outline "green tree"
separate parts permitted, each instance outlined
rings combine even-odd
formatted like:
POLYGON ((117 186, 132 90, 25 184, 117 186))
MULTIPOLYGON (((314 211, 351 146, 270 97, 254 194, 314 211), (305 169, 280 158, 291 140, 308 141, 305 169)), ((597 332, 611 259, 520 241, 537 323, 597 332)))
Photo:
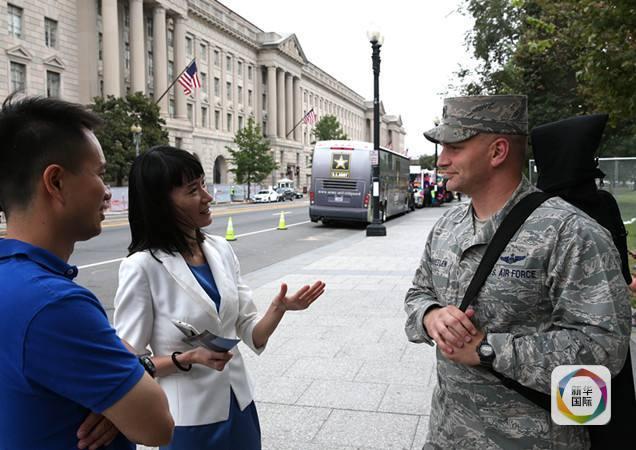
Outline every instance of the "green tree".
POLYGON ((433 170, 435 165, 435 156, 433 155, 421 155, 419 158, 418 163, 421 167, 422 169, 426 169, 433 170))
POLYGON ((601 150, 602 155, 626 156, 636 154, 636 98, 633 94, 636 90, 636 4, 631 0, 464 0, 464 11, 475 19, 474 29, 468 35, 467 42, 480 64, 474 72, 464 69, 457 73, 464 94, 523 93, 529 96, 529 127, 571 116, 599 112, 609 112, 610 119, 601 150))
POLYGON ((238 183, 247 183, 248 187, 248 199, 250 195, 251 183, 260 183, 278 167, 270 151, 270 143, 262 135, 262 131, 260 126, 255 124, 253 119, 249 118, 246 126, 237 132, 233 141, 238 148, 226 147, 231 155, 234 168, 229 169, 234 173, 238 183))
POLYGON ((105 123, 95 133, 101 144, 107 161, 107 179, 118 186, 122 186, 128 174, 136 153, 131 127, 134 123, 142 127, 142 132, 140 146, 141 150, 157 145, 168 143, 168 133, 164 128, 165 120, 160 117, 160 109, 150 97, 139 92, 125 97, 109 96, 105 99, 100 97, 95 97, 91 109, 100 115, 105 123))
POLYGON ((347 140, 348 136, 344 132, 339 122, 335 116, 331 115, 324 115, 316 124, 312 133, 317 141, 330 140, 347 140))

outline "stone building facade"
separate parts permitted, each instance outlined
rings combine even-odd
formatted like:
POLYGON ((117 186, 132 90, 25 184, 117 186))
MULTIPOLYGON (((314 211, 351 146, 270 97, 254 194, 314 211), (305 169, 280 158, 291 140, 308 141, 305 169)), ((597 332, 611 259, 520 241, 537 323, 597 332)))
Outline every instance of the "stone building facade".
MULTIPOLYGON (((308 186, 310 178, 311 126, 302 124, 289 133, 312 107, 319 118, 327 114, 335 115, 350 139, 372 141, 373 104, 311 62, 305 54, 296 35, 263 31, 216 0, 1 0, 0 15, 6 25, 0 27, 0 99, 18 89, 30 95, 54 96, 88 105, 95 96, 120 95, 140 91, 157 99, 192 59, 196 59, 202 86, 187 97, 177 82, 158 104, 166 120, 171 144, 196 153, 201 158, 210 182, 224 184, 233 183, 227 146, 231 145, 235 133, 251 118, 262 127, 280 168, 265 182, 271 184, 283 177, 294 179, 299 189, 308 186)), ((405 131, 400 117, 386 114, 381 104, 381 144, 403 154, 405 131)))

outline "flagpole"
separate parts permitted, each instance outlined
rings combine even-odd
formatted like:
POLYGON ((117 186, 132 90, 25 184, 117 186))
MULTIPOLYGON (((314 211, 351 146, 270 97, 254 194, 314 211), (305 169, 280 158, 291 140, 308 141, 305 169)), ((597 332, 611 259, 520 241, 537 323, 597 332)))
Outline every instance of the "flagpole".
POLYGON ((312 112, 314 108, 311 109, 311 110, 307 112, 293 128, 286 134, 285 138, 286 138, 302 123, 310 112, 312 112))
POLYGON ((169 91, 171 89, 181 76, 196 59, 197 58, 193 58, 172 82, 159 98, 156 100, 155 104, 159 104, 159 103, 162 99, 169 91))

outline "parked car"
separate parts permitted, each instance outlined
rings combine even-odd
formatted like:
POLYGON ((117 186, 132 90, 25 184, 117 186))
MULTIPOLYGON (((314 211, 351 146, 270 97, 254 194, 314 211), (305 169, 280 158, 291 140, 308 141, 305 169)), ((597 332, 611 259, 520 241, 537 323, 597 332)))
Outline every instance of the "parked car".
POLYGON ((266 189, 258 192, 254 197, 254 201, 257 203, 271 202, 275 202, 278 201, 278 197, 279 197, 278 193, 272 189, 266 189))
POLYGON ((296 191, 294 192, 295 198, 299 199, 297 198, 303 198, 304 195, 303 192, 299 191, 296 191))
POLYGON ((278 201, 284 201, 288 200, 293 201, 295 197, 295 194, 292 188, 278 188, 276 191, 278 195, 278 201))

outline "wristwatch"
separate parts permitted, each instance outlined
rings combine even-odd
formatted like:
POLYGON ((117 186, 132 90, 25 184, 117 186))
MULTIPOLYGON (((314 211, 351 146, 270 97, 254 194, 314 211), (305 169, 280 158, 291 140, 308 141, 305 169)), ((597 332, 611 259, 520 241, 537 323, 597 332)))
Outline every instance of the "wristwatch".
POLYGON ((153 378, 155 377, 156 373, 156 368, 149 354, 138 355, 138 359, 140 363, 147 373, 153 378))
POLYGON ((480 361, 480 366, 488 368, 492 368, 493 362, 495 358, 495 353, 493 348, 491 344, 487 340, 485 336, 484 338, 478 346, 477 351, 480 361))

